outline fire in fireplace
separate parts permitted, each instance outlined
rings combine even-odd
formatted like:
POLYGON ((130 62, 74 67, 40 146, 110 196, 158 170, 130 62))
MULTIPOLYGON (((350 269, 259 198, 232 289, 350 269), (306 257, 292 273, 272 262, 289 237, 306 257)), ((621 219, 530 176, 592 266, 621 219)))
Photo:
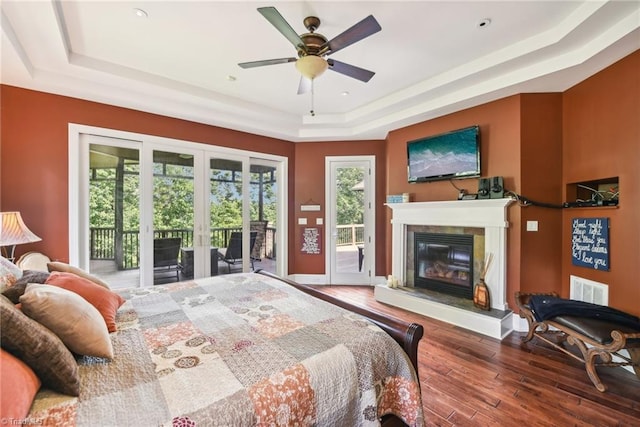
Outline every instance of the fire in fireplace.
POLYGON ((469 299, 473 299, 473 244, 474 240, 473 235, 459 234, 425 233, 414 233, 414 280, 415 286, 469 299))

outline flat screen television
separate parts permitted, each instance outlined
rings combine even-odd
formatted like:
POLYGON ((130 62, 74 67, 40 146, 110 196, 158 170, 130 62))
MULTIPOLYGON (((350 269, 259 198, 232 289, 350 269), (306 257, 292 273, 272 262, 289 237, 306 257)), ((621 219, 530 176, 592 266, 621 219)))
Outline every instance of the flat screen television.
POLYGON ((408 181, 411 183, 477 177, 481 175, 480 164, 480 142, 479 127, 477 125, 437 135, 407 142, 408 176, 408 181))

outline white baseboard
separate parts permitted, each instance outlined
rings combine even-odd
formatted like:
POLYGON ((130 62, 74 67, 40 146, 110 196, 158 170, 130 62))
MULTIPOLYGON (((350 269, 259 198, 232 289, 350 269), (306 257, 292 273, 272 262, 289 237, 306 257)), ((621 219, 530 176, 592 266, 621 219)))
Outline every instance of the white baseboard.
POLYGON ((305 284, 320 285, 324 285, 328 284, 328 280, 326 275, 322 274, 318 275, 310 274, 294 274, 287 276, 292 280, 298 283, 305 284))
MULTIPOLYGON (((328 276, 324 274, 290 274, 288 278, 302 284, 321 285, 328 285, 329 281, 328 276)), ((373 286, 379 284, 385 284, 387 279, 383 276, 375 276, 373 280, 369 285, 373 286)), ((353 285, 363 285, 363 283, 353 283, 353 285)), ((348 284, 341 283, 341 285, 352 285, 347 283, 348 284)))
POLYGON ((515 313, 514 312, 513 319, 513 330, 519 332, 528 332, 528 324, 526 320, 526 319, 519 317, 519 315, 515 313))

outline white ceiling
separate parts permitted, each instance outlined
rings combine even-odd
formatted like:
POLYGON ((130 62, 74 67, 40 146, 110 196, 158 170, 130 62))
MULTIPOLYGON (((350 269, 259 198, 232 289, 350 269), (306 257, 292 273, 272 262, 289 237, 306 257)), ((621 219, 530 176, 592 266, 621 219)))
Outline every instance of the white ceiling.
POLYGON ((384 139, 389 131, 516 93, 563 91, 640 47, 640 1, 263 1, 20 1, 2 0, 1 83, 85 99, 293 141, 384 139), (317 32, 331 39, 372 13, 383 30, 332 55, 333 59, 377 72, 367 84, 329 70, 315 80, 314 102, 315 116, 310 116, 311 94, 296 95, 300 76, 292 63, 241 70, 239 62, 297 56, 293 45, 255 9, 274 5, 298 34, 307 32, 301 21, 311 14, 323 20, 317 32), (145 19, 136 16, 133 8, 141 8, 149 14, 145 19), (479 23, 488 17, 490 24, 480 28, 479 23))

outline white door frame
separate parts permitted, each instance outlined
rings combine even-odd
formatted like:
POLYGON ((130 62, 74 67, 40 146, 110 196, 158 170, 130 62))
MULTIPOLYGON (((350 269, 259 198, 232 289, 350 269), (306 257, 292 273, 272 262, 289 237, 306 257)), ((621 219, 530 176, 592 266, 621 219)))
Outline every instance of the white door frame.
MULTIPOLYGON (((84 166, 89 165, 89 149, 92 144, 120 147, 137 150, 141 167, 138 174, 140 193, 144 194, 148 184, 143 178, 145 172, 142 160, 143 156, 142 139, 126 138, 122 135, 118 136, 83 132, 78 135, 78 142, 75 149, 69 149, 69 256, 70 264, 78 266, 86 271, 90 271, 90 260, 89 239, 85 237, 89 227, 89 168, 84 166)), ((147 279, 145 271, 141 264, 139 282, 143 283, 147 279)), ((143 254, 146 249, 145 239, 140 239, 140 249, 143 254)), ((141 217, 139 229, 140 236, 143 236, 143 222, 141 217)), ((144 201, 140 198, 138 207, 141 212, 144 201)))
MULTIPOLYGON (((144 166, 145 173, 141 178, 143 183, 142 188, 151 189, 145 192, 141 191, 141 198, 140 221, 141 225, 140 236, 141 255, 140 264, 141 277, 145 278, 141 283, 153 283, 153 279, 147 281, 145 272, 152 273, 154 260, 153 248, 154 236, 154 206, 153 199, 155 190, 153 171, 149 171, 149 167, 153 167, 153 155, 155 151, 168 152, 178 154, 187 154, 193 156, 194 185, 193 228, 193 238, 194 250, 199 250, 201 245, 196 242, 202 242, 203 227, 206 223, 204 211, 205 200, 204 181, 206 173, 203 169, 201 160, 204 155, 202 151, 186 145, 150 140, 142 145, 141 170, 144 166)), ((199 252, 194 252, 194 271, 205 271, 201 265, 205 257, 199 252)), ((194 273, 194 279, 203 275, 196 276, 194 273)))
MULTIPOLYGON (((288 235, 288 190, 288 158, 280 156, 169 138, 71 123, 68 124, 69 193, 68 199, 69 217, 69 264, 89 270, 89 254, 86 235, 89 220, 88 207, 88 167, 89 155, 88 144, 81 143, 81 134, 126 140, 129 148, 135 148, 140 150, 141 161, 140 182, 142 192, 151 194, 148 189, 152 187, 152 174, 142 170, 144 159, 152 159, 152 150, 163 150, 194 154, 194 165, 204 165, 210 156, 217 156, 224 158, 243 159, 243 181, 247 187, 243 189, 243 194, 249 194, 249 163, 258 159, 270 160, 277 164, 278 183, 277 210, 279 228, 276 234, 276 273, 285 277, 288 270, 288 258, 285 252, 288 235)), ((145 236, 152 228, 152 213, 143 213, 152 209, 143 209, 150 201, 141 199, 141 236, 145 236)), ((152 245, 152 238, 141 238, 141 251, 146 254, 141 260, 141 266, 153 266, 153 253, 145 246, 152 245)), ((203 224, 202 231, 194 229, 194 240, 196 232, 205 233, 208 229, 208 216, 205 220, 203 204, 196 206, 194 221, 203 224)), ((203 193, 209 190, 206 178, 207 167, 195 176, 194 190, 203 193)), ((205 266, 209 269, 208 252, 203 251, 202 260, 194 259, 194 269, 204 274, 205 266)), ((249 198, 244 198, 243 217, 249 218, 249 198)), ((142 275, 145 268, 141 269, 141 284, 150 283, 149 278, 142 275)), ((248 226, 245 234, 248 236, 248 226)))
POLYGON ((375 278, 375 155, 363 155, 361 156, 326 156, 325 161, 325 197, 326 215, 325 238, 326 246, 325 257, 325 270, 328 284, 372 284, 375 278), (335 239, 337 235, 336 223, 337 219, 335 201, 336 180, 335 169, 340 166, 345 167, 365 167, 364 184, 364 253, 369 255, 364 255, 362 269, 359 273, 337 273, 335 264, 336 254, 335 239))

